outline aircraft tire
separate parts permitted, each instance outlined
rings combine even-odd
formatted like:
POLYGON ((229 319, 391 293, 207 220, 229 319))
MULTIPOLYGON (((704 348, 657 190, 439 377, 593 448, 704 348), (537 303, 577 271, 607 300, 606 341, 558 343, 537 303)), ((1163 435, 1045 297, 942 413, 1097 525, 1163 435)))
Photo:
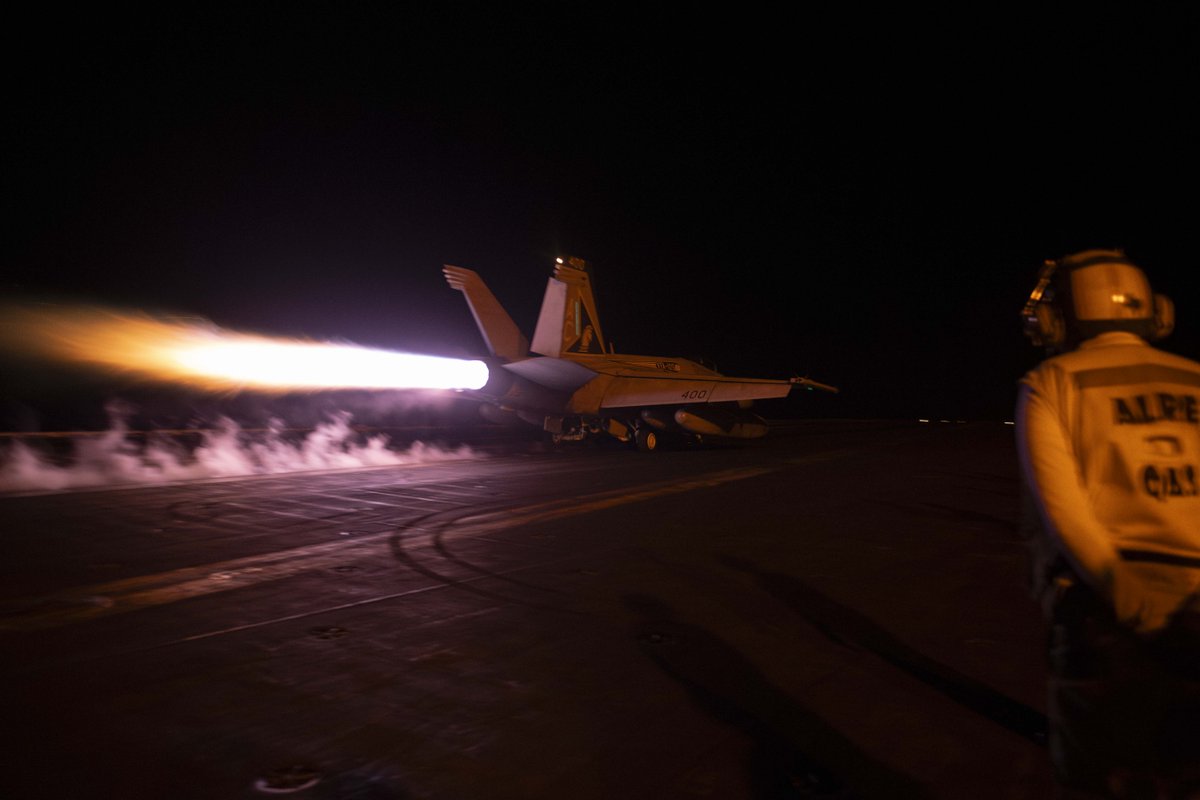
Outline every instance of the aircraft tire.
POLYGON ((638 452, 652 452, 657 448, 658 442, 656 432, 650 429, 644 427, 637 430, 635 436, 635 441, 638 452))

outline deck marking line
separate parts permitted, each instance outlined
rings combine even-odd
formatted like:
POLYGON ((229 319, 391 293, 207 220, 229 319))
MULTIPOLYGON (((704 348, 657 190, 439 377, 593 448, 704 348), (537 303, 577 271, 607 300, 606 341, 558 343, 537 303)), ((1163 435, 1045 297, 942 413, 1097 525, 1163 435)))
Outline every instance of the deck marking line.
MULTIPOLYGON (((33 609, 27 602, 0 607, 0 631, 21 631, 51 628, 281 579, 306 571, 338 564, 395 535, 393 530, 320 544, 293 548, 265 554, 73 588, 36 599, 33 609)), ((545 522, 764 475, 782 467, 754 467, 718 471, 679 481, 665 481, 633 491, 622 489, 540 503, 509 510, 466 516, 453 523, 449 533, 455 537, 481 535, 519 526, 545 522)))

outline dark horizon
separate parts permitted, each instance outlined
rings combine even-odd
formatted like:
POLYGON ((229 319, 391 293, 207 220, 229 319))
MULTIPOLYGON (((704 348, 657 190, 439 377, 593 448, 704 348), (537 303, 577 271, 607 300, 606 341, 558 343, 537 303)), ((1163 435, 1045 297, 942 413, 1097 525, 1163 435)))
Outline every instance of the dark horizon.
MULTIPOLYGON (((1090 247, 1123 247, 1177 305, 1178 327, 1163 348, 1195 358, 1200 348, 1192 227, 1198 216, 1194 123, 1187 107, 1195 72, 1195 27, 1164 13, 1089 19, 938 20, 877 19, 872 26, 833 17, 738 21, 681 38, 671 19, 625 22, 598 14, 573 20, 474 19, 471 33, 432 11, 390 17, 319 7, 113 19, 27 20, 22 45, 7 56, 10 114, 2 293, 6 299, 59 298, 201 316, 228 328, 452 355, 478 355, 484 348, 462 298, 441 280, 443 262, 478 270, 524 331, 530 333, 554 256, 577 255, 593 263, 604 329, 619 351, 713 359, 729 375, 811 376, 843 388, 835 399, 801 393, 774 413, 807 416, 997 420, 1010 419, 1016 380, 1042 356, 1021 335, 1017 314, 1043 259, 1090 247)), ((35 381, 10 369, 3 395, 38 414, 35 381)))

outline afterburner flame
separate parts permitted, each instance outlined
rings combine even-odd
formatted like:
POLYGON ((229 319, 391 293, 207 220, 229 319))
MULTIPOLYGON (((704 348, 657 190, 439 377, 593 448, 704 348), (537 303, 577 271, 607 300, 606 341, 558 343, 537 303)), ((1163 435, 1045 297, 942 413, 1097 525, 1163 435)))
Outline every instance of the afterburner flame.
POLYGON ((378 389, 479 389, 488 381, 488 369, 484 362, 370 349, 352 345, 270 337, 224 330, 202 319, 160 319, 145 314, 117 312, 103 309, 50 306, 43 309, 10 309, 0 319, 4 343, 8 348, 52 358, 99 365, 152 378, 214 389, 310 390, 355 388, 378 389))

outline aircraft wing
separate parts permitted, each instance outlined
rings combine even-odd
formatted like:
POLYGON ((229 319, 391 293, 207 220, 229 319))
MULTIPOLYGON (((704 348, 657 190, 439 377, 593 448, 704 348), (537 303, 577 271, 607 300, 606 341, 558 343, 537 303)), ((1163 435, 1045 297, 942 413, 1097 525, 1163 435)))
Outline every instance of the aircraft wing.
POLYGON ((837 392, 834 388, 803 378, 783 380, 740 378, 712 375, 711 376, 663 377, 617 376, 609 384, 600 403, 600 408, 612 408, 703 403, 717 403, 786 397, 794 387, 801 385, 837 392))

